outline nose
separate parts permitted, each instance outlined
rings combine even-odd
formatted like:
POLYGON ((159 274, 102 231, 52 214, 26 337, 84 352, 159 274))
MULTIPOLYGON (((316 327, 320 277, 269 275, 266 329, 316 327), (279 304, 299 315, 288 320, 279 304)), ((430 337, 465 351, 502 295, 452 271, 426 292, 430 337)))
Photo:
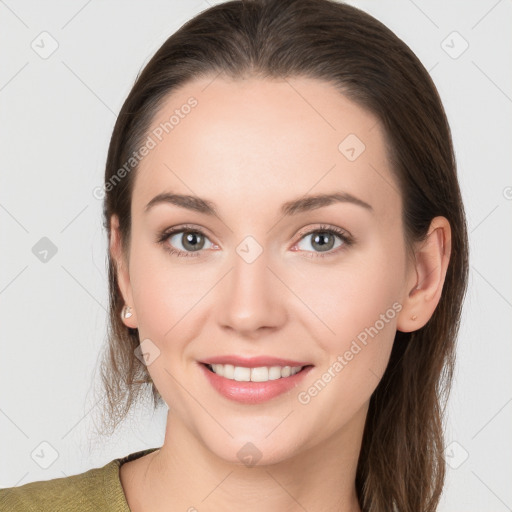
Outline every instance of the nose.
POLYGON ((231 270, 218 290, 218 318, 222 329, 230 329, 246 337, 252 338, 257 337, 270 330, 276 330, 283 326, 287 318, 286 302, 290 293, 276 274, 268 253, 264 250, 255 257, 254 250, 249 241, 247 246, 241 244, 232 258, 232 266, 231 270), (248 251, 244 251, 248 246, 248 251))

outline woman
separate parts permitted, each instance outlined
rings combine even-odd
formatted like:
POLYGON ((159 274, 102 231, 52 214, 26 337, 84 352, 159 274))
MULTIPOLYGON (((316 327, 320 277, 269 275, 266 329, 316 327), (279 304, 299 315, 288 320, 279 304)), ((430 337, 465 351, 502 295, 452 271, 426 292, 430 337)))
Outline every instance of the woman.
POLYGON ((156 404, 169 406, 164 446, 134 453, 79 475, 2 490, 0 496, 9 510, 43 509, 136 511, 184 510, 435 511, 444 483, 442 414, 452 378, 455 344, 468 273, 467 233, 449 126, 435 84, 412 51, 383 24, 355 7, 327 0, 230 1, 203 11, 170 37, 144 68, 120 111, 111 139, 105 173, 104 221, 109 241, 110 316, 108 349, 102 369, 111 424, 114 429, 148 383, 156 404))

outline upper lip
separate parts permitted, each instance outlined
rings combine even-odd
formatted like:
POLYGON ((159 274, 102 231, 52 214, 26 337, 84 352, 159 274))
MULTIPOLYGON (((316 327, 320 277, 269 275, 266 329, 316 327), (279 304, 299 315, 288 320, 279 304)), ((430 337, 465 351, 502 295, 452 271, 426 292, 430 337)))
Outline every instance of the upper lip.
POLYGON ((294 367, 311 365, 311 363, 269 356, 243 357, 235 355, 225 355, 223 356, 217 356, 205 359, 206 360, 199 361, 204 364, 230 364, 234 366, 254 368, 257 367, 287 366, 294 367))

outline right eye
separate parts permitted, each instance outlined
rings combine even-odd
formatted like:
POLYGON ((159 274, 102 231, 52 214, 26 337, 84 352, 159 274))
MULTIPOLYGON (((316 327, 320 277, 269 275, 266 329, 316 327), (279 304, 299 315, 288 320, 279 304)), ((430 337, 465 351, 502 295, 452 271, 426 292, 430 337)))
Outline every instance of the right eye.
POLYGON ((165 250, 179 257, 199 256, 201 251, 205 248, 205 241, 207 241, 213 246, 212 242, 208 238, 203 232, 198 229, 184 226, 180 226, 165 230, 158 237, 157 242, 163 244, 165 250))

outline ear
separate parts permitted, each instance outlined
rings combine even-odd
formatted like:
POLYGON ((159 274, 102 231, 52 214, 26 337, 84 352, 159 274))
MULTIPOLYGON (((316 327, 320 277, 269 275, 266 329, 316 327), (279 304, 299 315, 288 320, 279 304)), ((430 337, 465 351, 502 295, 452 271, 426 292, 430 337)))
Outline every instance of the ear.
POLYGON ((445 217, 435 217, 431 223, 426 240, 420 243, 415 249, 415 261, 411 263, 408 273, 407 286, 402 302, 403 307, 397 319, 397 330, 404 332, 414 331, 424 326, 432 316, 440 300, 451 253, 451 230, 449 222, 445 217))
POLYGON ((110 254, 116 268, 116 273, 118 285, 121 291, 125 305, 130 306, 132 315, 128 318, 122 318, 123 323, 128 327, 133 328, 137 328, 136 314, 132 294, 132 289, 129 274, 128 263, 121 249, 121 235, 119 229, 119 219, 114 213, 111 217, 111 226, 109 246, 110 254))

